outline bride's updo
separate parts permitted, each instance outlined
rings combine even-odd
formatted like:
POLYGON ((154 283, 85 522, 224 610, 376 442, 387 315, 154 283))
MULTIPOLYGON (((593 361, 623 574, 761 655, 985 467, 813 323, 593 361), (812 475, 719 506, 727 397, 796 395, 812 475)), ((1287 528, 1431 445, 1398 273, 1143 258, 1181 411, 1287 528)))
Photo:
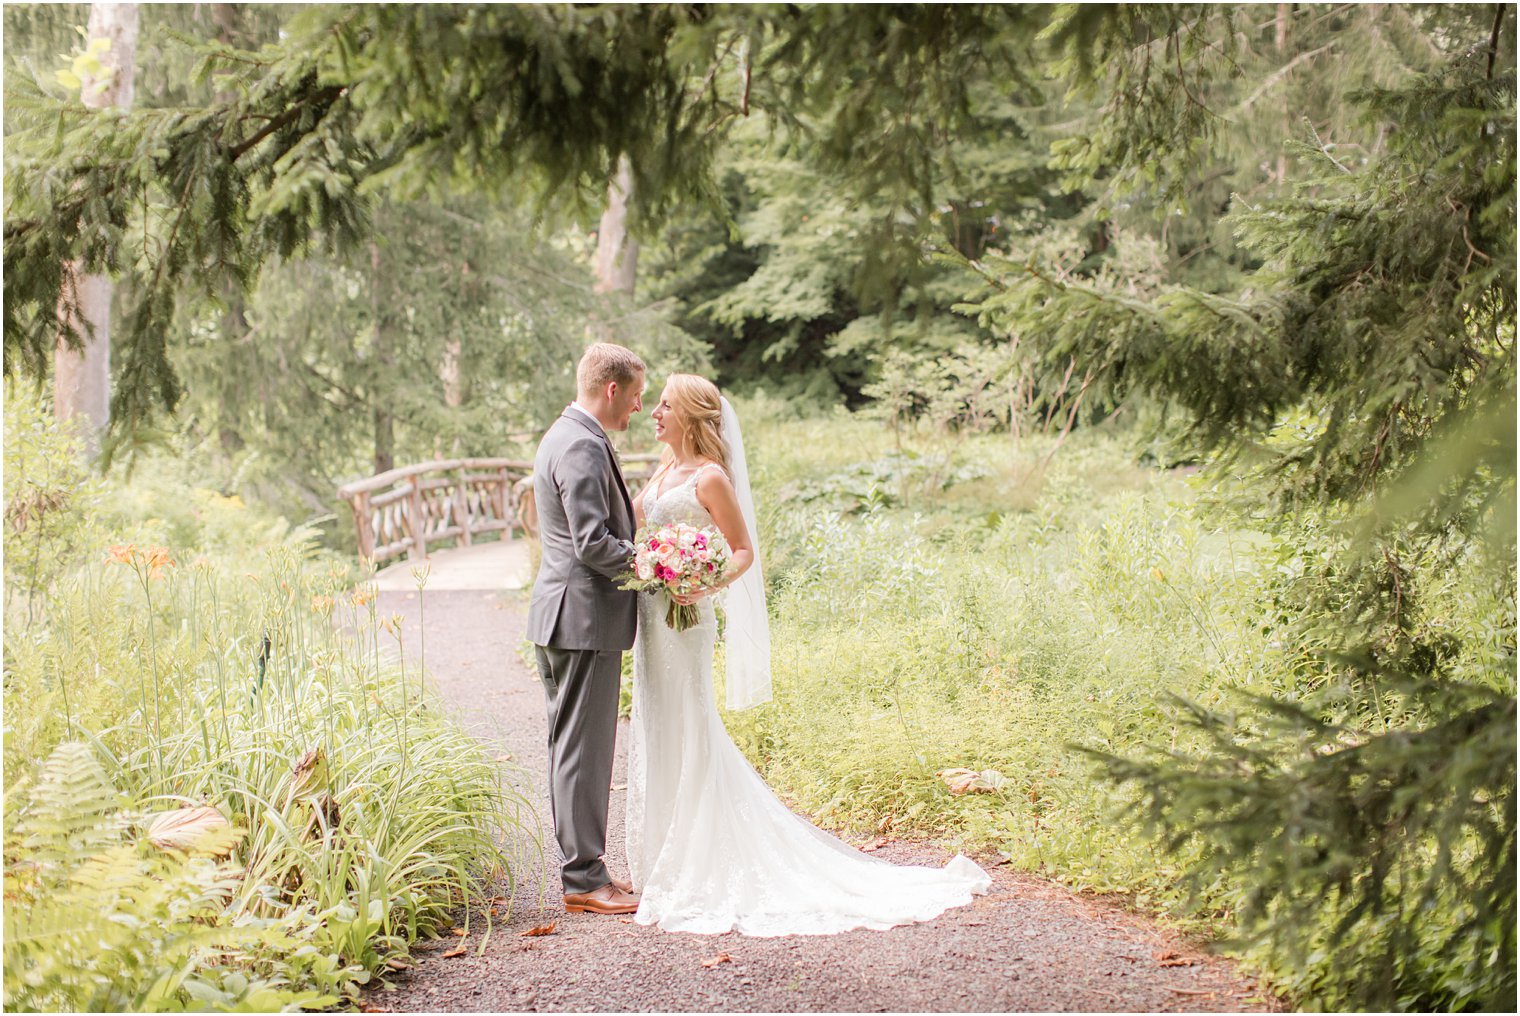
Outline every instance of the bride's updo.
MULTIPOLYGON (((730 455, 721 435, 721 406, 719 389, 711 381, 698 375, 677 373, 669 376, 666 387, 670 398, 670 407, 684 429, 683 452, 717 462, 728 472, 730 455)), ((662 456, 662 473, 675 459, 674 449, 667 447, 662 456)))

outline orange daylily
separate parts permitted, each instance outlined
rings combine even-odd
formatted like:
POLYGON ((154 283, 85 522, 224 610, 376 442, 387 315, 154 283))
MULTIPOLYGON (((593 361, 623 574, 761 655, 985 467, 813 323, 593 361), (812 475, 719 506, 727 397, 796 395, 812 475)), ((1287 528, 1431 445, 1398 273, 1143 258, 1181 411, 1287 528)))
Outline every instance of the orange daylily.
POLYGON ((117 544, 109 547, 106 563, 111 564, 131 564, 137 552, 134 544, 117 544))
POLYGON ((175 561, 170 557, 168 549, 163 547, 153 547, 143 552, 143 559, 148 568, 149 579, 162 577, 163 569, 167 567, 175 567, 175 561))

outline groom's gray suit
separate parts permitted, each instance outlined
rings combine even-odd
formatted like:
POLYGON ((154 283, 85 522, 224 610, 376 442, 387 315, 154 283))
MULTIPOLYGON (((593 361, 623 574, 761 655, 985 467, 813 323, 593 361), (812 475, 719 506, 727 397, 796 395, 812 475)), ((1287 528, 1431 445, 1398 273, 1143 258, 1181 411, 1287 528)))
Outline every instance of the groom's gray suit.
POLYGON ((622 655, 634 642, 637 619, 636 593, 618 589, 615 577, 627 570, 633 550, 634 516, 627 489, 606 433, 590 414, 573 405, 552 425, 541 440, 534 463, 534 494, 539 517, 541 562, 531 597, 527 635, 537 647, 537 664, 547 694, 550 798, 555 833, 563 857, 562 878, 565 894, 589 893, 611 882, 602 858, 605 849, 622 655))

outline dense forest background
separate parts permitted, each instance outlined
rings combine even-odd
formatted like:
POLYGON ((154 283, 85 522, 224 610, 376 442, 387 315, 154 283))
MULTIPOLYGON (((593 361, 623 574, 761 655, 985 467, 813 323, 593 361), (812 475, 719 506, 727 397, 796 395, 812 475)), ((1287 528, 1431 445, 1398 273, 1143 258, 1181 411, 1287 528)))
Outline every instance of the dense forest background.
MULTIPOLYGON (((632 271, 599 280, 594 262, 601 195, 544 173, 473 181, 416 172, 393 187, 365 184, 363 210, 348 205, 341 168, 315 164, 279 174, 280 187, 325 187, 329 230, 362 227, 363 239, 331 253, 296 229, 258 270, 226 264, 227 280, 178 293, 153 326, 160 349, 143 357, 141 388, 183 393, 175 425, 230 476, 297 514, 321 512, 340 480, 439 454, 490 454, 542 428, 563 402, 570 363, 593 330, 633 344, 657 367, 709 370, 724 388, 766 390, 813 404, 884 405, 907 399, 916 415, 934 389, 1016 378, 1010 409, 1060 417, 1083 375, 1068 379, 1058 349, 1027 350, 954 308, 983 299, 995 286, 954 258, 1040 262, 1058 279, 1093 279, 1145 298, 1179 285, 1207 294, 1237 295, 1262 263, 1262 251, 1241 241, 1239 214, 1313 185, 1326 165, 1368 166, 1389 147, 1389 122, 1369 121, 1357 94, 1439 70, 1494 25, 1489 9, 1278 5, 1209 17, 1221 23, 1168 37, 1165 15, 1124 14, 1109 27, 1120 34, 1153 33, 1156 66, 1111 96, 1069 73, 1098 55, 1100 19, 1051 8, 913 15, 894 27, 846 13, 815 12, 806 38, 779 40, 740 67, 733 45, 711 77, 754 108, 721 111, 722 142, 704 148, 700 185, 673 166, 656 214, 635 202, 611 228, 630 231, 632 271), (1181 99, 1175 124, 1132 105, 1181 99), (1113 146, 1143 142, 1122 163, 1113 146), (913 91, 933 87, 932 108, 913 91)), ((152 130, 174 130, 171 113, 229 97, 216 86, 235 77, 187 44, 273 45, 298 8, 214 5, 143 5, 135 107, 166 111, 152 130)), ((8 6, 9 126, 28 122, 34 86, 66 97, 54 75, 78 44, 88 5, 8 6)), ((579 32, 659 35, 658 19, 585 14, 579 32)), ((1076 426, 1114 412, 1120 397, 1095 381, 1073 418, 1076 426)), ((120 391, 122 426, 140 429, 163 402, 120 391)), ((124 317, 151 297, 124 277, 114 299, 124 317)), ((281 197, 278 186, 261 203, 274 215, 281 197)))
MULTIPOLYGON (((966 642, 995 663, 933 653, 904 667, 960 676, 1006 706, 1002 731, 956 750, 1028 780, 984 815, 924 794, 925 753, 877 744, 876 775, 838 769, 807 717, 851 715, 820 674, 792 673, 795 700, 732 725, 773 783, 859 787, 863 803, 809 802, 840 821, 945 829, 1070 874, 1084 851, 1115 851, 1094 887, 1145 893, 1147 906, 1212 922, 1304 1006, 1500 1007, 1515 994, 1515 122, 1515 17, 1512 5, 401 6, 135 5, 131 103, 93 105, 123 49, 91 45, 91 5, 5 5, 5 261, 7 693, 67 694, 62 650, 70 576, 131 518, 198 546, 241 498, 302 555, 352 553, 352 525, 334 494, 341 482, 434 457, 524 455, 569 398, 578 351, 600 337, 631 345, 662 375, 699 370, 744 402, 770 443, 757 452, 780 628, 818 659, 866 624, 813 585, 803 561, 913 626, 924 646, 966 642), (61 358, 105 335, 81 322, 110 319, 110 409, 75 413, 77 448, 46 421, 74 411, 54 390, 61 358), (1100 773, 1170 861, 1087 836, 1108 804, 1075 773, 1100 773), (1016 733, 1032 714, 1102 702, 1103 738, 1051 727, 1040 736, 1073 747, 1057 766, 1016 733), (933 547, 900 582, 926 598, 905 602, 870 562, 916 540, 933 547), (1121 675, 1119 621, 1151 638, 1152 670, 1121 675), (1052 807, 1028 781, 1065 770, 1070 799, 1052 807), (105 279, 105 318, 86 307, 85 276, 105 279), (1042 822, 1073 837, 1051 859, 1042 822), (1109 499, 1125 483, 1154 500, 1109 499)), ((168 786, 157 698, 137 699, 155 731, 113 778, 144 795, 168 786)), ((7 742, 7 771, 74 738, 68 707, 7 742)), ((965 688, 950 676, 890 698, 952 717, 965 688)), ((880 675, 859 659, 827 680, 883 707, 880 675)), ((341 951, 344 962, 377 967, 385 949, 341 951)), ((653 448, 647 424, 635 424, 628 447, 653 448)))

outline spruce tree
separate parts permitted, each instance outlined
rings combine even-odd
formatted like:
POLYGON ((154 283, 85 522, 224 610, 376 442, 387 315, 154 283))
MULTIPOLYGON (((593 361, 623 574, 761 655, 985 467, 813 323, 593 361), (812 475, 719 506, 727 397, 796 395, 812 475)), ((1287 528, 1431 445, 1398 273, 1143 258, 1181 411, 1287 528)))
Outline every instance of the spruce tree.
POLYGON ((230 99, 101 119, 23 79, 9 97, 17 115, 6 138, 9 206, 5 230, 5 368, 41 372, 57 325, 62 259, 79 257, 89 270, 134 276, 138 295, 120 329, 121 370, 111 412, 118 435, 179 401, 182 387, 165 344, 180 299, 251 285, 263 262, 314 252, 349 253, 365 243, 376 195, 404 201, 453 189, 499 195, 532 194, 541 211, 551 198, 584 215, 600 205, 621 156, 629 160, 636 217, 667 211, 678 200, 717 201, 709 169, 727 126, 762 108, 793 130, 815 109, 839 113, 817 125, 819 159, 829 167, 855 166, 858 187, 905 202, 926 196, 932 163, 963 118, 968 82, 988 67, 1006 68, 1002 25, 1019 13, 1003 6, 826 8, 775 7, 504 5, 352 5, 308 8, 286 24, 281 44, 249 51, 214 42, 202 46, 197 81, 219 80, 230 99), (865 75, 880 95, 914 97, 907 106, 848 101, 865 75))
MULTIPOLYGON (((1410 80, 1355 93, 1362 146, 1329 144, 1307 123, 1292 144, 1300 175, 1286 194, 1235 209, 1227 224, 1260 263, 1237 296, 1173 285, 1150 301, 1086 280, 1059 280, 1035 258, 981 267, 1000 290, 971 310, 993 330, 1041 336, 1040 350, 1052 367, 1070 357, 1116 394, 1146 392, 1182 412, 1194 445, 1216 453, 1216 476, 1249 476, 1285 547, 1285 576, 1262 618, 1297 657, 1298 682, 1278 697, 1242 698, 1230 712, 1179 702, 1179 713, 1210 735, 1211 752, 1104 759, 1112 775, 1140 789, 1142 819, 1171 845, 1203 844, 1190 876, 1200 888, 1226 878, 1244 887, 1241 920, 1246 933, 1270 945, 1278 977, 1309 1004, 1376 1009, 1511 1009, 1516 990, 1515 413, 1515 56, 1503 6, 1422 11, 1428 43, 1444 52, 1444 66, 1410 80), (1460 625, 1448 608, 1459 590, 1472 620, 1460 625)), ((1231 13, 1185 7, 1103 16, 1076 12, 1053 33, 1095 33, 1105 44, 1071 44, 1077 54, 1112 54, 1115 63, 1072 68, 1118 89, 1107 119, 1069 147, 1103 151, 1109 178, 1133 185, 1147 174, 1162 192, 1185 193, 1191 172, 1180 151, 1201 162, 1216 128, 1194 90, 1230 55, 1231 13), (1173 70, 1147 72, 1148 47, 1177 58, 1173 70)))

